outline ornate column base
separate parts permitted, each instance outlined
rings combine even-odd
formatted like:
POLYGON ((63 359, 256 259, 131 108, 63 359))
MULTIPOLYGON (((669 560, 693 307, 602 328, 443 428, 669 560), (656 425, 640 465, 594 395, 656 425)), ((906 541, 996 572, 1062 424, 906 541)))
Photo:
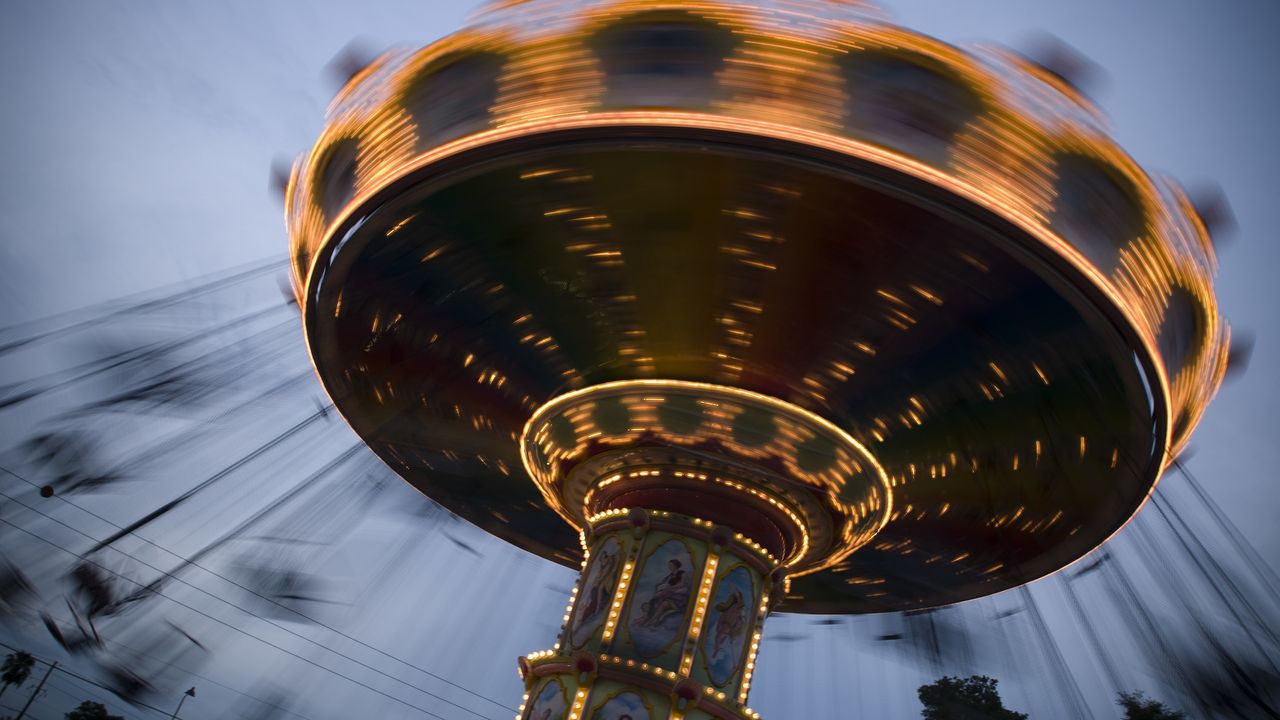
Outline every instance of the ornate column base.
POLYGON ((583 536, 588 555, 555 649, 521 657, 518 664, 527 689, 519 720, 756 720, 760 716, 745 705, 763 624, 781 577, 773 557, 752 541, 712 522, 669 512, 619 509, 600 513, 583 536))
POLYGON ((764 618, 786 591, 787 577, 831 568, 872 538, 887 519, 891 498, 888 480, 871 454, 852 437, 821 417, 778 399, 729 387, 674 380, 634 380, 592 386, 556 397, 534 412, 521 435, 522 461, 548 505, 582 532, 585 561, 555 649, 520 659, 527 692, 519 720, 737 720, 758 718, 746 705, 764 618))

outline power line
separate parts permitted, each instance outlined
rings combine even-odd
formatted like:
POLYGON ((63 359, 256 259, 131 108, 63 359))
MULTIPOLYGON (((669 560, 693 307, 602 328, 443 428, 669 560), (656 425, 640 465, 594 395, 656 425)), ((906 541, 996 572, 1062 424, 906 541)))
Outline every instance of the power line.
MULTIPOLYGON (((0 345, 0 354, 27 345, 96 325, 109 319, 135 312, 146 312, 171 305, 230 286, 287 265, 288 261, 278 259, 230 269, 231 275, 209 281, 193 287, 183 287, 181 282, 164 287, 164 289, 179 287, 179 291, 142 301, 84 319, 71 324, 32 335, 0 345)), ((43 324, 68 315, 74 315, 102 306, 97 304, 2 328, 0 334, 20 328, 43 324)), ((157 291, 153 290, 126 296, 121 299, 137 298, 157 291)))
MULTIPOLYGON (((137 557, 113 547, 115 551, 147 566, 161 573, 161 577, 155 579, 146 585, 142 591, 134 593, 131 599, 140 599, 159 588, 163 580, 174 579, 194 587, 177 577, 176 573, 190 565, 198 558, 221 546, 225 542, 234 538, 285 504, 312 487, 314 483, 342 465, 360 451, 363 445, 356 442, 346 450, 299 482, 295 487, 278 497, 271 503, 241 522, 234 528, 200 550, 189 559, 181 558, 183 562, 180 566, 170 571, 165 571, 141 560, 137 557)), ((86 537, 92 538, 83 532, 54 519, 59 523, 86 537)), ((15 500, 29 509, 51 519, 52 517, 15 500)), ((220 599, 210 593, 206 593, 213 597, 220 599)))
MULTIPOLYGON (((2 389, 11 393, 0 402, 0 408, 9 408, 44 394, 78 383, 114 369, 123 367, 154 355, 158 356, 207 339, 212 336, 246 325, 284 309, 283 305, 273 304, 267 307, 259 309, 175 340, 153 343, 111 354, 106 357, 10 384, 2 389), (13 391, 13 389, 32 385, 48 379, 69 374, 73 376, 35 389, 13 391)), ((252 337, 291 326, 295 321, 288 320, 256 333, 252 337)), ((206 359, 199 358, 178 366, 178 368, 206 359)))
MULTIPOLYGON (((381 649, 333 627, 303 612, 262 594, 195 561, 187 558, 155 542, 135 533, 129 533, 134 537, 186 563, 196 567, 261 599, 302 618, 382 656, 395 661, 475 697, 491 703, 505 710, 516 712, 515 709, 381 649)), ((120 528, 115 523, 60 495, 55 495, 56 498, 110 526, 120 528)), ((40 486, 0 465, 0 470, 36 488, 40 486)), ((137 561, 142 562, 132 555, 127 555, 137 561)), ((35 510, 16 500, 29 509, 35 510)))
MULTIPOLYGON (((131 646, 118 640, 102 638, 102 643, 116 646, 136 657, 149 659, 164 663, 177 670, 190 676, 219 687, 248 699, 305 720, 314 720, 308 716, 297 712, 267 700, 239 690, 231 686, 182 666, 155 657, 155 656, 131 646)), ((27 610, 38 613, 40 609, 24 603, 17 603, 27 610)))
MULTIPOLYGON (((139 467, 147 462, 175 449, 196 438, 208 429, 203 426, 197 426, 175 432, 145 448, 131 454, 127 461, 111 468, 122 472, 139 467)), ((227 419, 236 413, 280 392, 292 385, 313 377, 309 370, 291 376, 264 390, 204 420, 205 425, 215 425, 227 419)), ((65 499, 60 495, 56 495, 59 499, 92 515, 89 511, 65 499)), ((18 478, 29 484, 35 484, 24 478, 18 478)), ((102 518, 98 518, 115 527, 119 527, 102 518)))
MULTIPOLYGON (((302 714, 270 701, 236 689, 221 682, 212 679, 206 676, 176 665, 171 666, 193 677, 198 678, 204 682, 220 687, 227 691, 231 692, 258 703, 304 720, 312 720, 309 716, 302 714)), ((106 642, 123 648, 135 656, 145 657, 155 660, 155 657, 112 639, 106 642)))
MULTIPOLYGON (((339 677, 438 720, 449 720, 429 710, 397 697, 296 653, 191 606, 157 590, 155 594, 191 611, 245 636, 259 641, 299 660, 339 677)), ((73 556, 78 555, 69 549, 36 534, 10 521, 0 518, 1 522, 33 538, 73 556)), ((91 560, 81 560, 126 581, 141 586, 141 584, 124 575, 91 560)), ((399 682, 404 682, 376 670, 374 671, 399 682)), ((253 617, 260 617, 250 612, 243 611, 253 617)), ((427 691, 419 690, 423 693, 434 696, 427 691)), ((342 655, 333 650, 334 654, 342 655)))
MULTIPOLYGON (((69 670, 66 666, 59 664, 58 669, 66 675, 91 685, 108 691, 115 695, 115 690, 106 685, 69 670)), ((130 702, 135 705, 154 711, 163 715, 169 715, 166 711, 144 702, 135 700, 130 702)), ((54 662, 24 650, 38 661, 51 666, 54 662)), ((0 646, 16 652, 22 649, 7 644, 0 641, 0 646)), ((0 519, 0 522, 5 522, 12 525, 12 524, 0 519)))
MULTIPOLYGON (((113 547, 115 551, 133 560, 252 617, 391 680, 477 717, 486 718, 486 716, 429 691, 418 687, 285 627, 204 589, 200 588, 130 554, 113 547)), ((197 609, 159 591, 155 582, 145 586, 141 583, 89 559, 82 560, 137 586, 145 592, 152 592, 194 612, 247 636, 272 646, 292 656, 436 718, 444 719, 430 711, 402 700, 348 676, 326 667, 197 609)), ((43 517, 91 540, 95 538, 5 493, 0 495, 43 517)), ((70 554, 75 553, 12 522, 0 518, 0 521, 32 537, 70 554)), ((468 690, 471 694, 501 707, 506 707, 492 699, 468 690)), ((304 481, 299 487, 305 487, 311 483, 304 481)), ((447 680, 451 684, 460 689, 467 690, 447 680)))
MULTIPOLYGON (((56 673, 49 678, 46 688, 53 690, 71 698, 73 702, 86 700, 84 693, 90 695, 90 699, 95 701, 110 700, 111 698, 104 697, 101 690, 96 688, 90 690, 90 686, 80 686, 73 683, 68 683, 69 688, 83 692, 84 694, 76 694, 66 688, 59 686, 60 677, 56 673)), ((126 717, 138 717, 136 713, 131 713, 127 710, 118 710, 126 717)), ((59 670, 64 666, 60 663, 59 670)))
MULTIPOLYGON (((172 663, 168 663, 170 667, 202 681, 219 687, 248 699, 305 720, 313 720, 308 716, 291 710, 283 706, 237 689, 231 686, 189 669, 172 663)), ((164 662, 152 655, 117 640, 103 638, 101 642, 119 647, 134 656, 164 662)), ((21 605, 28 610, 38 612, 38 609, 24 603, 21 605)))
MULTIPOLYGON (((195 493, 203 489, 216 480, 221 479, 311 422, 326 414, 326 409, 308 418, 276 438, 182 495, 127 527, 121 527, 61 497, 60 499, 120 530, 108 539, 99 542, 88 554, 103 549, 126 535, 131 535, 187 563, 194 564, 207 572, 248 592, 272 604, 285 609, 313 623, 347 639, 365 648, 482 700, 505 710, 515 711, 510 707, 402 659, 325 624, 297 610, 285 606, 207 568, 191 561, 137 534, 136 530, 172 509, 195 493)), ((478 714, 469 709, 423 690, 348 656, 326 647, 325 649, 415 690, 423 692, 472 714, 478 714)), ((255 614, 228 602, 232 606, 252 616, 267 622, 308 642, 315 643, 310 639, 293 632, 255 614)), ((4 468, 0 468, 17 478, 35 486, 30 481, 4 468)), ((137 558, 117 550, 118 552, 140 562, 137 558)), ((44 515, 29 506, 23 506, 39 514, 44 515)), ((227 602, 221 598, 210 594, 217 599, 227 602)), ((45 517, 65 525, 46 515, 45 517)), ((77 532, 81 531, 68 527, 77 532)))
MULTIPOLYGON (((198 493, 256 459, 316 421, 328 415, 328 408, 323 408, 290 428, 206 479, 169 502, 126 527, 122 527, 114 534, 105 540, 101 541, 85 555, 91 554, 108 546, 127 535, 131 535, 138 529, 168 512, 198 493)), ((20 478, 6 468, 5 472, 20 478)))

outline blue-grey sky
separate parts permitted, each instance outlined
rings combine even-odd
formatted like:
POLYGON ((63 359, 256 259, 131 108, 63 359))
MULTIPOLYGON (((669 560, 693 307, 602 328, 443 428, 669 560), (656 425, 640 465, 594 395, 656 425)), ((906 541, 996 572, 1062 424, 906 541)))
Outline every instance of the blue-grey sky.
MULTIPOLYGON (((322 127, 330 90, 322 68, 349 41, 359 38, 366 47, 420 46, 461 26, 475 1, 405 0, 360 2, 26 1, 6 2, 0 29, 0 99, 0 325, 36 318, 286 252, 280 206, 266 188, 269 162, 304 151, 322 127)), ((1280 155, 1274 135, 1279 106, 1280 6, 1271 0, 1128 0, 895 0, 882 3, 900 23, 952 42, 1020 45, 1040 30, 1054 33, 1102 67, 1106 76, 1095 94, 1122 145, 1146 168, 1186 180, 1219 182, 1233 205, 1240 229, 1221 251, 1218 287, 1223 312, 1234 327, 1257 336, 1251 369, 1224 387, 1195 438, 1191 466, 1256 545, 1280 554, 1271 472, 1280 461, 1275 415, 1280 399, 1277 381, 1280 246, 1270 236, 1280 222, 1274 174, 1280 155)), ((549 645, 562 607, 572 576, 493 540, 475 539, 488 558, 478 574, 455 546, 425 538, 418 573, 390 587, 398 596, 369 598, 339 616, 344 630, 510 706, 519 702, 514 656, 549 645), (533 600, 522 604, 510 589, 528 584, 533 600)), ((772 719, 846 716, 841 707, 879 718, 915 718, 917 673, 908 663, 857 651, 858 633, 846 627, 818 633, 803 619, 779 618, 770 633, 806 634, 795 642, 766 644, 751 704, 772 719)), ((292 680, 313 699, 294 708, 309 718, 397 716, 398 707, 243 638, 231 637, 202 673, 237 689, 259 688, 262 674, 292 680)), ((331 571, 357 578, 364 558, 378 556, 400 528, 359 533, 331 571)), ((184 718, 216 718, 233 696, 210 689, 183 709, 184 718)), ((1038 717, 1065 717, 1060 710, 1037 707, 1034 687, 1007 691, 1009 703, 1038 717)), ((1102 718, 1110 700, 1104 696, 1094 704, 1102 718)))

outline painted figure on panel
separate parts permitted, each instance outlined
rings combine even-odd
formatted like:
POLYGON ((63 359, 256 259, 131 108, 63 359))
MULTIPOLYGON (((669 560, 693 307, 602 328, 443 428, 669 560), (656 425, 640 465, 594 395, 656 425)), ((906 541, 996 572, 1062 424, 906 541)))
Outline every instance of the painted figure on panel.
POLYGON ((648 706, 638 694, 628 691, 619 694, 611 698, 593 713, 591 720, 651 720, 652 715, 648 706))
POLYGON ((683 613, 688 601, 689 582, 688 573, 679 559, 668 560, 669 573, 655 585, 648 599, 640 604, 643 614, 636 623, 645 627, 654 627, 659 625, 669 616, 683 613))
POLYGON ((716 605, 715 609, 720 613, 716 626, 714 637, 713 657, 720 654, 725 646, 725 642, 740 638, 745 625, 745 604, 741 592, 735 589, 728 600, 716 605))
POLYGON ((530 720, 564 720, 568 703, 559 681, 553 679, 544 686, 537 696, 529 716, 530 720))
POLYGON ((690 600, 694 568, 690 553, 684 544, 676 540, 668 540, 649 555, 637 580, 637 592, 628 611, 629 633, 637 651, 644 656, 653 656, 663 651, 680 632, 690 600))
POLYGON ((618 562, 621 551, 618 540, 611 538, 599 549, 583 585, 584 591, 576 606, 572 637, 575 648, 591 636, 603 621, 612 597, 617 578, 618 562))
POLYGON ((709 632, 703 636, 701 650, 710 680, 717 686, 722 686, 731 680, 739 669, 746 644, 745 640, 749 627, 749 619, 753 610, 754 586, 749 572, 745 567, 739 566, 730 571, 720 579, 707 614, 706 623, 709 632))

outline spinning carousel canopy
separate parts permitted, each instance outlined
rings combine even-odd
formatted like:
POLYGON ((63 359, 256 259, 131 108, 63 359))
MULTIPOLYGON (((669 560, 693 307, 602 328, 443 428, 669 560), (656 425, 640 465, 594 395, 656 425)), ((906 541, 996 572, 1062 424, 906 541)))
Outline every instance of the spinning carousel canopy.
POLYGON ((320 378, 335 404, 372 449, 423 493, 496 536, 570 567, 579 565, 581 511, 566 508, 537 467, 536 453, 571 460, 593 442, 753 454, 768 466, 820 475, 841 462, 845 438, 861 454, 859 494, 842 499, 852 523, 841 552, 797 569, 784 612, 868 612, 922 608, 976 597, 1028 582, 1074 562, 1130 519, 1197 422, 1225 371, 1227 335, 1212 294, 1213 251, 1204 224, 1175 184, 1146 174, 1108 139, 1092 106, 1058 76, 1011 54, 966 52, 884 22, 875 13, 823 3, 547 2, 508 3, 467 29, 416 52, 386 54, 356 76, 340 94, 317 146, 292 170, 287 215, 309 346, 320 378), (557 397, 610 382, 660 380, 637 399, 593 405, 541 433, 534 455, 521 452, 521 436, 534 413, 557 397), (786 422, 749 402, 714 402, 680 390, 703 384, 758 394, 822 419, 841 441, 790 437, 786 422))

